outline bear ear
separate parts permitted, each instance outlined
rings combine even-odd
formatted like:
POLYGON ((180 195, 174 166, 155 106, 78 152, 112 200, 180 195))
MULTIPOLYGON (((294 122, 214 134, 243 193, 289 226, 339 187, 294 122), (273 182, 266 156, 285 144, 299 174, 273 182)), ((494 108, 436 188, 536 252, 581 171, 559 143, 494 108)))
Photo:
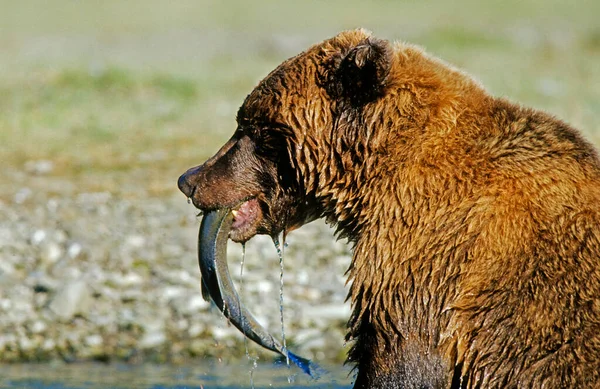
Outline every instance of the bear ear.
POLYGON ((371 38, 367 38, 365 41, 352 48, 340 61, 336 72, 337 90, 339 97, 345 98, 355 105, 362 105, 374 100, 385 92, 386 81, 391 67, 392 55, 392 49, 387 41, 371 38))

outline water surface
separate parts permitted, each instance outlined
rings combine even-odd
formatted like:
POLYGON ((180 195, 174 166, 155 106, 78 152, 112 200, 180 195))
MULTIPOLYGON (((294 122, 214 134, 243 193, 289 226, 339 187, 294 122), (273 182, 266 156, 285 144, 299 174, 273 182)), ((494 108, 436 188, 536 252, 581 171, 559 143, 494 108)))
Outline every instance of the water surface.
MULTIPOLYGON (((250 383, 250 367, 244 363, 228 364, 216 362, 210 362, 184 366, 156 365, 145 364, 136 366, 115 364, 36 364, 0 365, 0 388, 15 389, 96 389, 104 388, 127 389, 179 389, 188 388, 193 389, 216 388, 239 389, 253 387, 250 383)), ((259 363, 253 374, 254 388, 316 388, 347 389, 352 388, 348 370, 341 367, 326 367, 331 372, 338 370, 336 373, 327 373, 318 380, 314 380, 300 372, 296 368, 265 363, 259 363)))

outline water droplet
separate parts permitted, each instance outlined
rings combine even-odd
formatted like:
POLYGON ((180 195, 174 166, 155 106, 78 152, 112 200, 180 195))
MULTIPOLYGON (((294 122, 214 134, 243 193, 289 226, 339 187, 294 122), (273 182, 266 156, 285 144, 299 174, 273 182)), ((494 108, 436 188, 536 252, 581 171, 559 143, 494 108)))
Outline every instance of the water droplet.
MULTIPOLYGON (((245 258, 245 243, 242 243, 242 257, 240 263, 240 284, 238 298, 238 309, 241 313, 241 297, 243 290, 243 274, 245 258)), ((248 349, 247 340, 246 336, 244 336, 244 340, 246 356, 249 358, 249 354, 248 349)), ((244 317, 242 314, 242 328, 245 328, 244 323, 244 317)), ((244 335, 246 335, 245 332, 244 335)))
POLYGON ((191 202, 191 198, 188 197, 187 199, 187 203, 190 204, 191 204, 192 200, 191 202))
MULTIPOLYGON (((286 363, 289 369, 290 365, 289 356, 287 352, 287 347, 286 343, 284 322, 283 301, 283 288, 284 284, 283 275, 283 268, 284 252, 280 243, 278 236, 273 236, 272 239, 277 251, 279 257, 280 267, 280 316, 282 339, 282 344, 284 353, 286 357, 286 363)), ((290 378, 288 375, 288 382, 290 378)))
POLYGON ((280 243, 278 236, 273 236, 272 239, 274 244, 277 251, 278 256, 280 260, 280 263, 283 259, 283 255, 280 243))
MULTIPOLYGON (((238 298, 238 309, 241 313, 241 297, 243 290, 243 274, 245 258, 245 243, 242 243, 242 256, 240 264, 240 284, 238 298)), ((246 355, 249 357, 248 349, 247 344, 247 340, 245 336, 244 337, 244 341, 246 349, 246 355)), ((242 327, 245 328, 244 325, 244 318, 242 314, 242 327)), ((245 332, 244 335, 246 335, 245 332)))
MULTIPOLYGON (((245 354, 247 358, 251 363, 251 366, 249 372, 249 376, 251 388, 254 389, 254 373, 257 368, 257 357, 254 357, 249 354, 248 343, 247 338, 245 335, 244 338, 245 354)), ((240 283, 238 299, 238 308, 241 312, 241 301, 239 296, 243 295, 242 294, 243 288, 243 277, 244 267, 246 252, 246 248, 245 243, 242 243, 242 255, 240 263, 240 283)), ((242 327, 245 328, 244 323, 244 318, 242 315, 242 327)))

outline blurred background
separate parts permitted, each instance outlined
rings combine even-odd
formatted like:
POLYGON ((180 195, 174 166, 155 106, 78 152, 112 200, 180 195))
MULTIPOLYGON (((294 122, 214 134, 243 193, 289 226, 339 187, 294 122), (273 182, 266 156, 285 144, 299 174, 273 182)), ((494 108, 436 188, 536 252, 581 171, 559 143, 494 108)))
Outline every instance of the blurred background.
MULTIPOLYGON (((411 1, 175 1, 0 1, 0 266, 0 362, 95 361, 137 364, 145 362, 186 364, 200 360, 229 365, 260 358, 270 362, 274 356, 246 343, 200 295, 195 241, 200 218, 176 187, 177 176, 211 156, 235 129, 235 111, 257 82, 278 64, 308 47, 345 29, 363 27, 384 39, 410 41, 468 72, 486 86, 490 93, 549 111, 581 130, 593 143, 600 144, 600 2, 595 0, 411 1)), ((351 256, 344 242, 336 242, 328 227, 317 221, 290 235, 284 261, 284 321, 288 345, 301 354, 327 364, 340 365, 348 348, 342 339, 349 308, 345 302, 344 272, 351 256)), ((232 244, 230 265, 248 308, 275 334, 282 333, 279 318, 279 262, 271 241, 260 237, 248 243, 242 277, 241 246, 232 244)))

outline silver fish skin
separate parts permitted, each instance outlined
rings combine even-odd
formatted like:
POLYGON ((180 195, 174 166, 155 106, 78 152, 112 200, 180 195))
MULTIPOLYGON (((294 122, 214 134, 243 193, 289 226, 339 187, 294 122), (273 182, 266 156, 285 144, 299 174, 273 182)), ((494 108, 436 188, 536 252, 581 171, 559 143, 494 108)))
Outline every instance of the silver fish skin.
POLYGON ((205 213, 201 223, 198 239, 198 258, 202 279, 203 294, 207 292, 211 298, 228 320, 248 338, 265 348, 278 353, 287 358, 299 367, 307 374, 315 378, 319 376, 322 371, 318 366, 309 360, 298 356, 289 351, 280 344, 254 317, 240 302, 239 296, 231 278, 227 262, 227 242, 233 219, 230 209, 224 208, 205 213))

